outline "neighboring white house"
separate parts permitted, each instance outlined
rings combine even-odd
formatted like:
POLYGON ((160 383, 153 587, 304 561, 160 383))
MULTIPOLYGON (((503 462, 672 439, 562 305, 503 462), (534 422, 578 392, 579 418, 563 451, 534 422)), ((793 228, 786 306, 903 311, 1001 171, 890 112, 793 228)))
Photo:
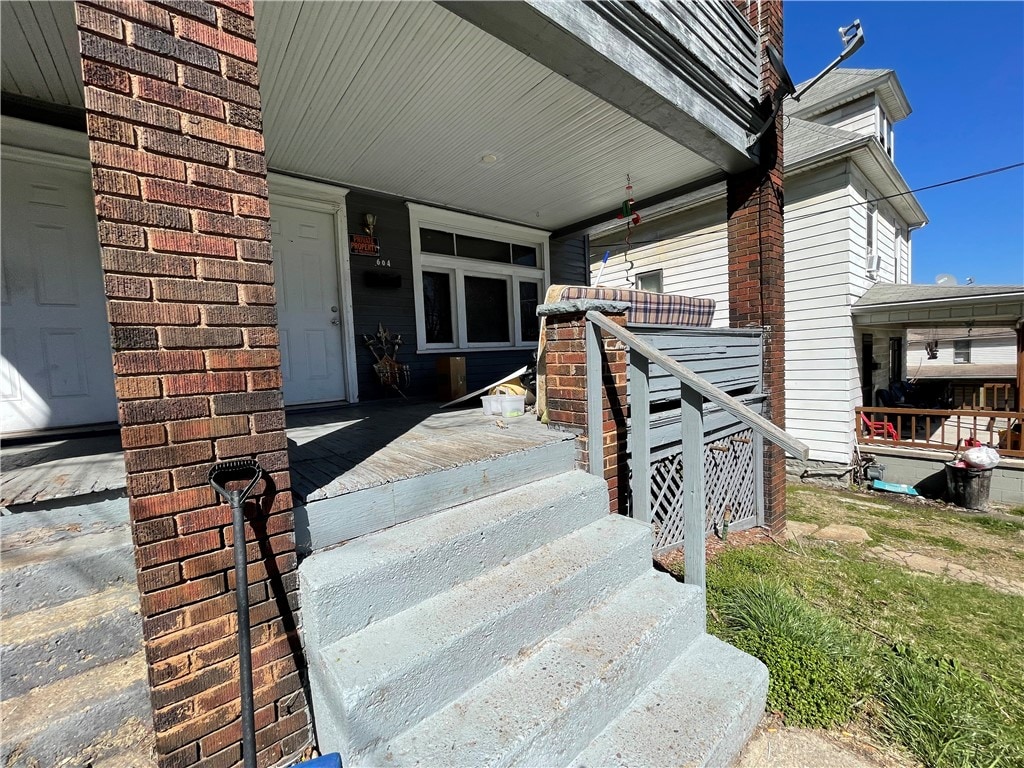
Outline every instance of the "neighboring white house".
MULTIPOLYGON (((809 90, 799 101, 785 104, 786 398, 786 429, 810 446, 812 460, 848 463, 856 437, 854 408, 902 373, 875 361, 887 360, 892 350, 902 362, 904 330, 872 328, 869 334, 855 328, 849 307, 875 283, 909 283, 911 278, 911 231, 927 223, 926 215, 894 163, 894 125, 909 116, 911 108, 893 70, 836 69, 809 90)), ((602 276, 601 285, 640 287, 713 298, 718 302, 714 325, 728 326, 727 217, 724 184, 640 212, 645 219, 629 233, 630 245, 627 251, 623 226, 591 233, 591 280, 595 279, 605 251, 612 253, 602 276)), ((638 197, 642 197, 642 178, 632 178, 638 197)))
POLYGON ((1015 405, 1015 385, 1017 354, 1016 334, 1012 328, 960 328, 945 328, 911 329, 907 331, 906 364, 906 377, 926 385, 932 382, 946 382, 949 388, 950 406, 955 407, 1006 408, 1015 405))

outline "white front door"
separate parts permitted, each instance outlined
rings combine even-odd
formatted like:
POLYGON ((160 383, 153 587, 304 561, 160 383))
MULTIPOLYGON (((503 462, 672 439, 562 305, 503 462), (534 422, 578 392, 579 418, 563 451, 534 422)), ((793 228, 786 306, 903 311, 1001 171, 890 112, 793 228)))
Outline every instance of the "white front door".
POLYGON ((5 158, 2 162, 2 277, 0 281, 1 342, 0 351, 0 424, 4 433, 117 420, 111 352, 90 175, 87 170, 5 158))
POLYGON ((282 366, 284 400, 288 405, 346 400, 346 381, 343 361, 342 304, 340 297, 337 247, 334 216, 329 213, 304 207, 299 203, 273 199, 271 221, 282 366))

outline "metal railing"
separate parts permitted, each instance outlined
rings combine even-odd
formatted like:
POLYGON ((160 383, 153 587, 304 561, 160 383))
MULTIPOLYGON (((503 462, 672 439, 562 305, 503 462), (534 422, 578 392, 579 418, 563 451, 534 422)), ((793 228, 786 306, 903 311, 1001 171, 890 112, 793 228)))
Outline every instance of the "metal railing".
POLYGON ((952 451, 971 437, 993 446, 1005 457, 1024 458, 1024 447, 1022 443, 1021 426, 1024 422, 1024 411, 1010 411, 951 409, 922 409, 907 407, 856 407, 858 442, 863 445, 880 445, 952 451), (885 429, 886 422, 892 426, 891 430, 885 429))
MULTIPOLYGON (((684 471, 682 483, 684 518, 684 548, 685 582, 705 588, 705 501, 703 470, 703 399, 707 399, 792 455, 807 460, 807 446, 749 408, 629 331, 613 323, 595 310, 586 313, 588 324, 586 336, 587 404, 589 472, 603 477, 603 452, 592 447, 603 445, 601 332, 606 333, 626 345, 629 351, 630 415, 632 422, 632 450, 634 466, 646 468, 650 463, 650 367, 652 363, 678 379, 680 386, 682 460, 685 468, 695 468, 699 471, 684 471)), ((647 523, 652 522, 649 472, 634 472, 631 489, 633 517, 647 523)))

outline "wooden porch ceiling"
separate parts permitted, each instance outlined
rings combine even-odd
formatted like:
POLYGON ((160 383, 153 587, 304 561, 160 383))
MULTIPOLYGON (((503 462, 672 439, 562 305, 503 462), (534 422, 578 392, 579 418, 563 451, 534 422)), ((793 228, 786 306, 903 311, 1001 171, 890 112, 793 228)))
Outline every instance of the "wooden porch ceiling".
MULTIPOLYGON (((720 178, 721 168, 433 2, 292 2, 257 0, 256 12, 268 163, 275 170, 554 230, 620 206, 628 173, 640 199, 705 179, 720 178)), ((83 105, 73 4, 58 2, 2 3, 2 85, 4 92, 80 109, 83 105)))

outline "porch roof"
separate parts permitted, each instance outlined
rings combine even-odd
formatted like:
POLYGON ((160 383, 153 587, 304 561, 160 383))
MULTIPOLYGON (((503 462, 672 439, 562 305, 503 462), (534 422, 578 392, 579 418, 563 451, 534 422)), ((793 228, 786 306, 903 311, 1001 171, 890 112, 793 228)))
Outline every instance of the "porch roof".
POLYGON ((990 381, 998 379, 1014 380, 1016 374, 1015 363, 1000 363, 982 364, 978 363, 960 364, 934 364, 922 365, 914 372, 913 379, 965 380, 983 380, 990 381))
POLYGON ((858 326, 916 327, 921 328, 948 326, 991 326, 1014 327, 1024 316, 1024 285, 969 286, 912 285, 875 284, 850 309, 858 326))
MULTIPOLYGON (((621 34, 615 22, 581 3, 571 11, 527 2, 455 4, 450 10, 434 2, 286 2, 256 0, 266 157, 271 170, 554 230, 619 208, 628 174, 639 198, 722 179, 725 173, 754 166, 745 143, 758 114, 750 102, 759 87, 756 32, 732 6, 675 10, 655 4, 621 34), (584 72, 551 52, 569 46, 592 55, 584 72), (509 40, 498 14, 518 13, 518 28, 535 34, 509 40), (730 33, 703 39, 693 31, 705 15, 713 18, 713 28, 730 33), (595 44, 617 49, 606 56, 595 44)), ((2 3, 3 92, 79 111, 84 107, 73 3, 2 3)))

